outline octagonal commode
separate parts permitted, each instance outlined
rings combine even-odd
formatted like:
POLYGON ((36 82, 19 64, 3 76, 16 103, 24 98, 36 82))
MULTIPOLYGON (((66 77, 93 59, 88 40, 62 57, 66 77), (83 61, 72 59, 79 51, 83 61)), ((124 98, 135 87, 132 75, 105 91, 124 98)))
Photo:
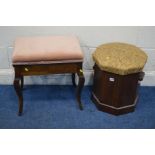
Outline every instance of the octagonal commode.
POLYGON ((142 80, 144 76, 144 72, 142 71, 147 60, 147 56, 144 51, 137 47, 136 46, 124 43, 110 43, 99 46, 93 54, 93 58, 95 62, 94 71, 94 78, 92 95, 92 99, 99 110, 105 111, 113 114, 117 115, 130 112, 134 110, 138 96, 138 89, 139 81, 141 81, 142 80))

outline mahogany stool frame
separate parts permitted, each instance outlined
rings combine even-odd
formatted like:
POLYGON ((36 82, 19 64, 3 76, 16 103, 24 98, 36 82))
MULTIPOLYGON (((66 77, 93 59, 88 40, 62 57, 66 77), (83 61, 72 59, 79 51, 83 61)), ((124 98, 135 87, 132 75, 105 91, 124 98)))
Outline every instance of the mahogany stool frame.
POLYGON ((18 114, 19 116, 22 115, 23 109, 23 95, 22 91, 24 83, 24 76, 42 75, 55 74, 60 74, 71 73, 72 75, 72 80, 73 86, 76 86, 75 79, 75 74, 79 75, 78 76, 78 83, 76 89, 76 97, 80 110, 84 109, 83 108, 81 100, 81 95, 82 89, 84 85, 85 80, 82 68, 82 62, 74 61, 65 61, 67 62, 61 61, 44 61, 43 63, 37 62, 29 62, 13 63, 13 66, 15 71, 14 86, 16 93, 18 97, 18 114))

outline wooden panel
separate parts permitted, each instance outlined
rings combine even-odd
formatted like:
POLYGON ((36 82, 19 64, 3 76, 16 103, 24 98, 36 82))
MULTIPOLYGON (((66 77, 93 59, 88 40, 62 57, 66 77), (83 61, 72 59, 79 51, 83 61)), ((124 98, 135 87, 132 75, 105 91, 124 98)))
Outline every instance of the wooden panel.
POLYGON ((23 75, 40 75, 53 74, 68 73, 76 73, 79 68, 80 70, 81 63, 73 63, 75 64, 70 63, 68 64, 58 64, 42 65, 19 65, 15 66, 14 64, 14 66, 16 70, 16 74, 23 75))
POLYGON ((137 91, 140 74, 138 73, 133 74, 125 75, 124 76, 111 73, 100 70, 98 66, 96 64, 94 68, 95 72, 94 77, 93 92, 93 96, 94 94, 98 103, 94 102, 97 104, 100 104, 100 109, 102 109, 101 106, 102 108, 101 104, 103 104, 103 110, 105 107, 109 107, 105 109, 111 109, 110 108, 119 112, 119 108, 121 110, 133 105, 138 95, 138 91, 137 91))

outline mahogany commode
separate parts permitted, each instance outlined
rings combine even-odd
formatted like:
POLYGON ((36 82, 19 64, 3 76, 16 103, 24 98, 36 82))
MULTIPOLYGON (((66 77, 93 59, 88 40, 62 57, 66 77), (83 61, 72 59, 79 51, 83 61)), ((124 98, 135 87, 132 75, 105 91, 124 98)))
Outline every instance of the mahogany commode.
POLYGON ((75 81, 75 74, 77 74, 79 79, 78 84, 76 90, 76 96, 79 106, 79 107, 82 111, 81 94, 81 92, 84 85, 84 81, 85 81, 82 68, 83 59, 83 55, 77 38, 73 36, 50 36, 48 37, 23 37, 17 38, 15 42, 15 46, 13 54, 13 66, 15 71, 14 86, 15 89, 18 97, 19 103, 19 108, 18 115, 21 115, 23 111, 23 97, 22 90, 24 82, 24 76, 40 75, 55 74, 71 73, 72 75, 72 81, 74 86, 76 86, 75 81))
POLYGON ((107 43, 109 44, 104 44, 98 47, 94 53, 93 54, 93 58, 95 62, 94 69, 94 78, 92 94, 92 99, 98 109, 112 114, 118 115, 134 111, 138 97, 138 88, 140 81, 142 81, 144 76, 144 72, 142 71, 147 59, 147 55, 140 49, 136 46, 124 43, 107 43))

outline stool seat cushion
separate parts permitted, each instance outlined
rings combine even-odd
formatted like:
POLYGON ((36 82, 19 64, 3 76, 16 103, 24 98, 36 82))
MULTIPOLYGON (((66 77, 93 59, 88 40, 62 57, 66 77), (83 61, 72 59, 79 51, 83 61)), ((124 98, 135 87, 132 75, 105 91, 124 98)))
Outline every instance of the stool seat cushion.
POLYGON ((142 71, 143 68, 147 60, 147 56, 144 51, 143 51, 139 48, 133 45, 128 44, 124 43, 107 43, 109 44, 104 44, 98 47, 94 53, 93 54, 93 58, 95 62, 100 68, 102 70, 113 73, 121 75, 125 75, 142 71))
POLYGON ((22 37, 18 38, 15 40, 13 56, 13 63, 28 62, 51 61, 72 60, 82 60, 83 58, 83 53, 82 53, 78 39, 74 36, 46 36, 44 37, 22 37))

